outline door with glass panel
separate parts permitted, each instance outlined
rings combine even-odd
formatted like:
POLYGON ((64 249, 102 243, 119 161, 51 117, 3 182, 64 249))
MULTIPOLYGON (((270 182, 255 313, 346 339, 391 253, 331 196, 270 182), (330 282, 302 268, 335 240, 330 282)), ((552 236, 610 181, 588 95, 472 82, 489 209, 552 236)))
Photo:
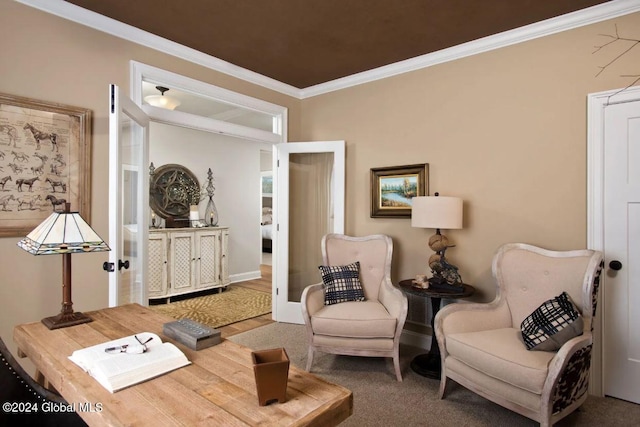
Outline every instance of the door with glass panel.
POLYGON ((142 165, 148 165, 148 141, 149 117, 115 85, 110 85, 109 137, 109 244, 112 250, 109 257, 109 263, 104 266, 110 272, 109 287, 109 306, 116 306, 134 302, 147 306, 147 291, 144 285, 146 276, 146 263, 148 228, 147 212, 148 200, 148 170, 141 170, 142 165))
POLYGON ((274 174, 275 227, 274 250, 277 267, 274 272, 274 280, 273 311, 275 320, 293 323, 303 323, 300 301, 302 292, 306 286, 319 282, 320 278, 318 267, 322 263, 321 238, 328 233, 344 233, 345 148, 345 141, 330 141, 277 144, 274 153, 274 174))

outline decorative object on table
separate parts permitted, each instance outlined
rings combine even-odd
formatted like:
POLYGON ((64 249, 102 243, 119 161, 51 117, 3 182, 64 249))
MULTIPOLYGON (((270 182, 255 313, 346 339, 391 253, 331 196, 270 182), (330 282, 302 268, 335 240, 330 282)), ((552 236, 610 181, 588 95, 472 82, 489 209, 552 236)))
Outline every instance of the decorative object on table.
POLYGON ((428 163, 393 167, 372 168, 370 177, 371 181, 371 210, 370 217, 375 218, 389 217, 392 218, 407 218, 411 217, 412 198, 419 196, 424 196, 428 194, 428 163))
POLYGON ((168 164, 155 168, 152 162, 150 168, 150 207, 157 215, 166 220, 166 227, 177 226, 188 226, 190 214, 191 205, 197 205, 202 200, 202 196, 199 183, 196 177, 190 170, 183 166, 175 164, 168 164))
POLYGON ((0 237, 23 236, 30 232, 53 211, 61 211, 67 201, 86 218, 90 218, 91 200, 91 129, 92 115, 91 110, 5 94, 0 94, 0 145, 7 147, 0 156, 0 181, 2 192, 0 199, 0 237))
POLYGON ((209 199, 205 211, 205 220, 207 226, 216 226, 219 220, 218 215, 217 209, 213 200, 214 190, 215 192, 215 187, 213 183, 213 177, 212 172, 210 167, 207 173, 207 183, 205 188, 206 194, 209 199))
POLYGON ((457 267, 447 261, 445 253, 448 248, 453 247, 447 237, 441 233, 441 229, 461 229, 463 222, 463 202, 461 198, 439 196, 438 192, 434 196, 414 197, 412 211, 412 227, 427 228, 435 228, 437 233, 429 238, 429 247, 436 253, 430 256, 428 263, 432 273, 432 277, 428 279, 429 287, 462 290, 462 280, 457 267))
POLYGON ((182 103, 176 98, 164 94, 171 89, 161 86, 156 86, 156 88, 160 93, 160 95, 149 95, 144 98, 144 101, 153 106, 170 110, 173 110, 182 103))
POLYGON ((191 227, 197 227, 199 222, 200 222, 199 209, 197 204, 192 204, 191 206, 190 204, 189 219, 191 227))
POLYGON ((265 406, 274 401, 281 403, 286 403, 286 394, 290 361, 285 348, 276 348, 267 350, 253 351, 251 354, 259 404, 261 406, 265 406))
POLYGON ((62 290, 63 294, 62 309, 58 315, 42 319, 42 323, 50 329, 56 329, 88 322, 92 319, 80 312, 73 312, 71 280, 71 253, 80 253, 110 251, 109 247, 104 241, 84 220, 78 212, 69 212, 69 203, 66 203, 64 212, 54 212, 22 240, 16 244, 26 251, 34 255, 44 255, 63 254, 63 283, 62 290))
POLYGON ((412 282, 412 284, 416 287, 420 288, 425 289, 429 287, 429 284, 428 277, 425 275, 420 274, 415 276, 415 278, 412 282))
POLYGON ((110 392, 114 393, 128 387, 157 377, 174 370, 191 364, 183 352, 171 342, 163 342, 158 335, 150 332, 143 332, 124 337, 76 350, 68 358, 90 375, 101 385, 110 392), (127 358, 125 363, 120 359, 124 354, 127 358))
POLYGON ((213 329, 192 320, 187 318, 163 324, 163 333, 169 337, 178 341, 193 350, 200 350, 221 343, 221 333, 218 329, 213 329))
POLYGON ((159 227, 158 222, 159 222, 155 212, 151 211, 151 228, 155 229, 159 227))

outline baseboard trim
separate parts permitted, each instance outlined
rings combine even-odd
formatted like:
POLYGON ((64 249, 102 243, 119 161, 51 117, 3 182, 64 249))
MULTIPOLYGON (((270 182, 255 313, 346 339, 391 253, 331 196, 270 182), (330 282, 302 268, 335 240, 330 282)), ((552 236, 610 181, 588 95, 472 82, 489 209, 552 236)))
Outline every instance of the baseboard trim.
POLYGON ((431 345, 431 336, 408 330, 403 330, 400 339, 401 344, 403 344, 425 349, 429 349, 431 345))
POLYGON ((231 283, 243 282, 244 281, 260 279, 262 277, 261 274, 260 270, 255 270, 257 271, 251 271, 243 273, 234 274, 229 276, 230 282, 231 283))

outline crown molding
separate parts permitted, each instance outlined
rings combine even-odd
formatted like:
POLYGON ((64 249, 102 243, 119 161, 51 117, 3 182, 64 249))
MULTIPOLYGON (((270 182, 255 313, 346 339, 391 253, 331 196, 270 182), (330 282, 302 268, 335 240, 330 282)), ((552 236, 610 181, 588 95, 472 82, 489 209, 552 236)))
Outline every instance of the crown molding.
POLYGON ((445 49, 356 74, 317 85, 305 88, 300 90, 300 97, 303 99, 390 77, 478 54, 520 43, 602 21, 640 11, 640 0, 613 0, 613 1, 539 22, 472 41, 445 49))
POLYGON ((14 0, 20 3, 112 35, 234 77, 298 99, 304 99, 421 69, 561 32, 640 11, 640 0, 615 0, 578 11, 438 51, 320 84, 300 89, 187 47, 61 0, 14 0))
POLYGON ((167 54, 240 79, 296 98, 300 98, 300 89, 209 55, 110 18, 61 0, 14 0, 23 4, 111 35, 167 54))

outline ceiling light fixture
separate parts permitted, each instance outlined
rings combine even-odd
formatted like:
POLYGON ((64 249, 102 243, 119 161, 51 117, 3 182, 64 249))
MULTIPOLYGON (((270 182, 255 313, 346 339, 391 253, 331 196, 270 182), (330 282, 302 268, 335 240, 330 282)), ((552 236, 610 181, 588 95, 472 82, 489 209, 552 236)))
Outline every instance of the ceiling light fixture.
POLYGON ((175 98, 163 94, 170 89, 162 86, 156 86, 156 89, 162 94, 158 95, 150 95, 145 97, 144 101, 153 106, 166 109, 173 110, 182 103, 175 98))

